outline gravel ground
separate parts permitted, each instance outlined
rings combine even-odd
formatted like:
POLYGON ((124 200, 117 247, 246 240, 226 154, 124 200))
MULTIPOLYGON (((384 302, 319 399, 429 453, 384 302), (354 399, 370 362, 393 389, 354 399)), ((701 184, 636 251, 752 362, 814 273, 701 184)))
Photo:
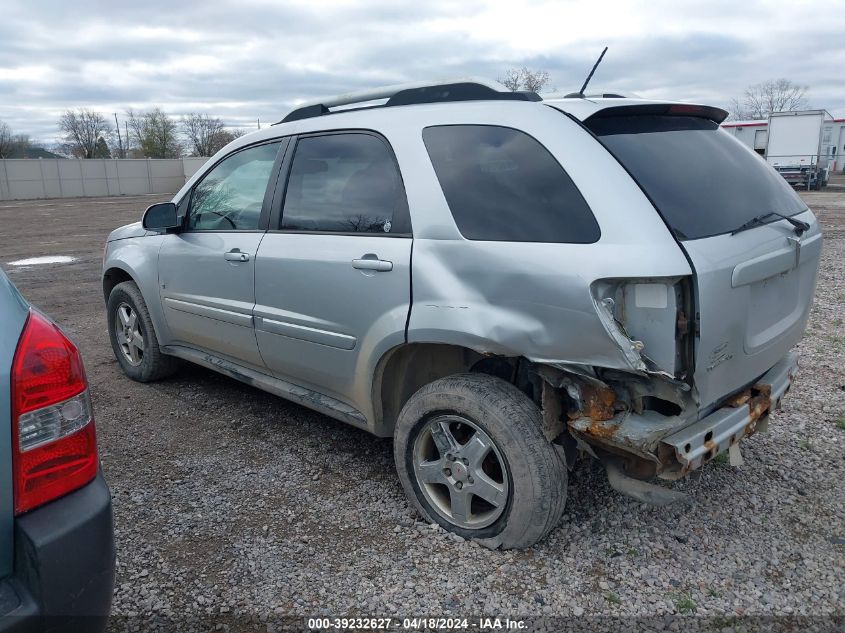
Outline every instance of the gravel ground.
POLYGON ((845 188, 805 195, 826 229, 826 240, 811 324, 800 346, 801 372, 781 411, 771 416, 770 431, 743 442, 744 467, 714 463, 674 486, 691 494, 693 508, 661 509, 644 506, 611 490, 602 471, 586 459, 576 466, 564 519, 547 540, 526 551, 493 552, 420 522, 409 508, 394 472, 390 443, 196 366, 184 368, 175 378, 149 386, 133 383, 121 374, 109 346, 98 276, 102 246, 109 229, 137 219, 150 198, 0 202, 0 263, 27 297, 54 317, 80 344, 92 384, 104 471, 113 491, 118 553, 114 614, 138 617, 137 622, 242 613, 259 620, 279 615, 588 615, 663 616, 674 614, 732 617, 739 615, 845 615, 845 293, 845 188), (37 255, 72 255, 79 260, 67 265, 10 267, 8 261, 37 255))

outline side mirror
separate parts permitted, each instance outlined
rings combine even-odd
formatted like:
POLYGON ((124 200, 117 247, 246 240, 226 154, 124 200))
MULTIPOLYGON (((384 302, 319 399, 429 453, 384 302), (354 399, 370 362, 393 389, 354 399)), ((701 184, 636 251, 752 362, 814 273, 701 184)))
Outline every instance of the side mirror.
POLYGON ((147 230, 160 231, 178 227, 179 223, 177 215, 177 208, 175 204, 171 202, 153 204, 145 210, 142 220, 142 227, 147 230))

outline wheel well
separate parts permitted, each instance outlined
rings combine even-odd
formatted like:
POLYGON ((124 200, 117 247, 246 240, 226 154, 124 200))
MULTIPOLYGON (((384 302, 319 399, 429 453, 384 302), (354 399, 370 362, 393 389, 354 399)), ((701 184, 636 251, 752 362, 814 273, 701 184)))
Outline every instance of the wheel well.
POLYGON ((457 373, 469 371, 495 375, 519 386, 518 373, 521 359, 499 356, 486 356, 474 350, 459 346, 429 343, 413 343, 394 348, 379 364, 374 383, 374 401, 376 405, 376 435, 390 436, 402 407, 413 394, 425 385, 440 378, 457 373))
POLYGON ((130 274, 123 270, 118 268, 110 268, 103 274, 103 291, 105 301, 108 301, 109 296, 113 288, 120 283, 127 281, 134 281, 130 274))

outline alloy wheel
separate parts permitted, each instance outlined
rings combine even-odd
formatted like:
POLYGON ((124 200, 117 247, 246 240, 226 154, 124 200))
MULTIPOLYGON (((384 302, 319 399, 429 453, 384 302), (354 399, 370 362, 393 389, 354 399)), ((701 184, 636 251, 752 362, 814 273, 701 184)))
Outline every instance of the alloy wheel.
POLYGON ((444 519, 455 526, 467 529, 481 529, 494 523, 505 511, 509 493, 509 476, 506 463, 492 438, 475 423, 460 415, 447 414, 435 417, 427 422, 416 437, 413 448, 413 469, 419 488, 431 507, 444 519))
POLYGON ((143 362, 144 348, 144 338, 141 332, 137 312, 128 304, 124 302, 118 305, 114 322, 114 327, 118 345, 126 361, 133 366, 138 366, 143 362))

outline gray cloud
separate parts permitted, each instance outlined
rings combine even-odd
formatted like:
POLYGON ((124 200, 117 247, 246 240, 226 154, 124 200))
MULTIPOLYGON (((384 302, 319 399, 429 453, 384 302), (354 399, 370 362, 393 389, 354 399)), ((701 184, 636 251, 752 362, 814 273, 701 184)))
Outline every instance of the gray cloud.
POLYGON ((271 0, 208 0, 200 4, 157 0, 136 3, 4 0, 0 32, 0 117, 18 131, 49 142, 57 137, 55 122, 64 109, 85 105, 109 113, 160 105, 174 115, 203 110, 237 126, 278 120, 295 101, 387 83, 470 74, 497 77, 508 67, 525 65, 550 71, 553 85, 564 92, 577 89, 598 52, 607 43, 611 50, 594 78, 594 86, 631 91, 650 97, 695 100, 721 105, 753 83, 782 75, 810 86, 811 104, 845 116, 845 89, 835 69, 845 67, 845 19, 819 2, 784 8, 780 3, 750 0, 737 7, 733 0, 691 0, 682 4, 663 0, 613 5, 578 2, 454 2, 402 3, 393 1, 275 2, 271 0))

